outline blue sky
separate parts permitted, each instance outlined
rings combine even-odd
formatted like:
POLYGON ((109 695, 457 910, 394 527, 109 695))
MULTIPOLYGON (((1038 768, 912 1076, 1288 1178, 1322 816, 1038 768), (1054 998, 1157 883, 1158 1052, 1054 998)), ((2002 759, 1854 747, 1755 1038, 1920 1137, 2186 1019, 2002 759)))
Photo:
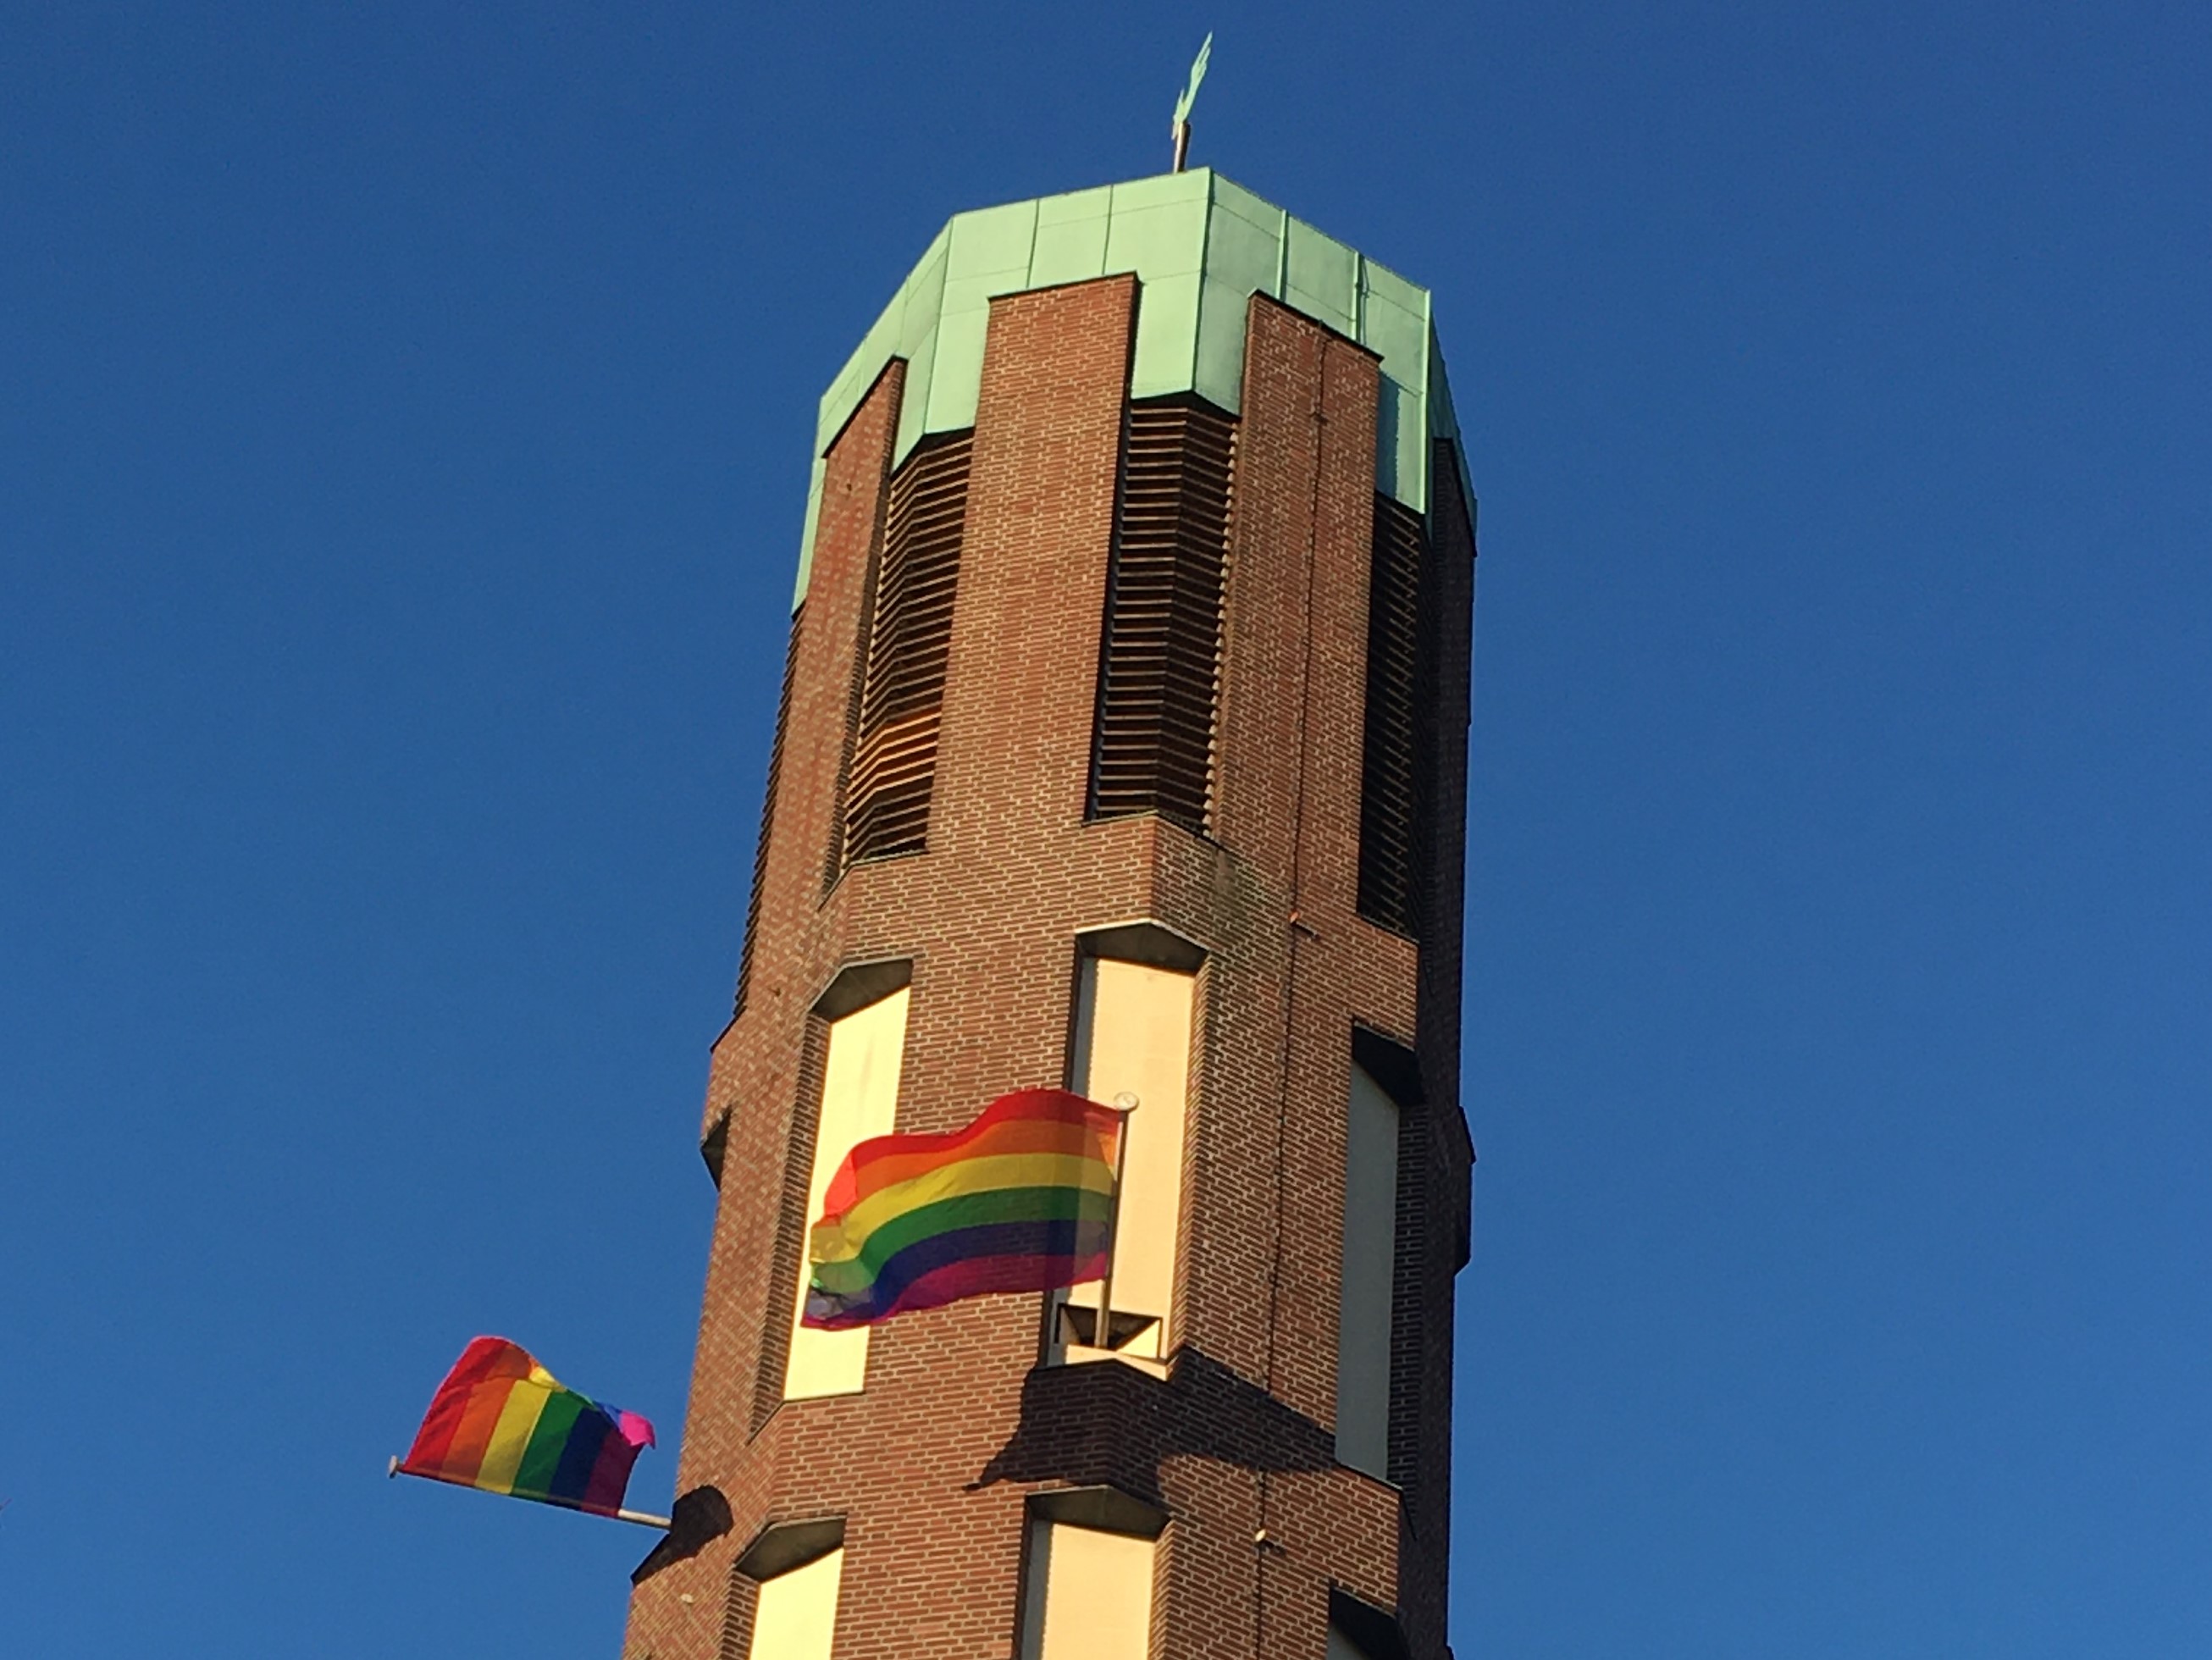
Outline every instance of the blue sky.
POLYGON ((137 7, 18 0, 0 20, 0 1645, 62 1657, 614 1653, 641 1531, 382 1477, 445 1365, 480 1329, 523 1338, 572 1381, 659 1420, 637 1494, 669 1496, 712 1196, 693 1144, 706 1055, 732 985, 817 392, 951 211, 1158 170, 1176 83, 1201 34, 1218 31, 1194 155, 1435 289, 1483 514, 1470 848, 1468 1106, 1482 1152, 1460 1362, 1454 1633, 1460 1657, 2198 1656, 2212 1650, 2212 1243, 2203 1174, 2212 1161, 2212 10, 2187 3, 1629 3, 1453 7, 137 7))

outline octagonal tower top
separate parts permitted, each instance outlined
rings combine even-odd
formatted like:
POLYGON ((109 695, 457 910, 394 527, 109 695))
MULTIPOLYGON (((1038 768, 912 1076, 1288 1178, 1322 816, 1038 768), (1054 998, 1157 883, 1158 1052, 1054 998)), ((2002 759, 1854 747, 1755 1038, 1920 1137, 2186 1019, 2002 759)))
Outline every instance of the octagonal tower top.
POLYGON ((893 466, 925 435, 974 425, 991 299, 1122 273, 1134 273, 1142 283, 1128 392, 1133 398, 1193 392, 1231 413, 1240 413, 1249 297, 1263 293, 1361 344, 1380 360, 1376 490, 1426 514, 1435 439, 1459 439, 1428 291, 1206 167, 959 213, 937 235, 822 397, 794 605, 805 597, 820 502, 823 458, 886 364, 896 357, 908 364, 893 466))

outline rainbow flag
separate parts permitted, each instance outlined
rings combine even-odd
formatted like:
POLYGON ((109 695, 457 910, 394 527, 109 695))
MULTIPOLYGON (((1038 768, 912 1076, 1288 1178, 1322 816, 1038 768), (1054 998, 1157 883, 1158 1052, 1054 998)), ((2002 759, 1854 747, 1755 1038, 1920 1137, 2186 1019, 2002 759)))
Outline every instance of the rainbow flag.
POLYGON ((651 1424, 641 1416, 599 1404, 562 1385, 523 1348, 504 1339, 483 1335, 472 1340, 437 1390, 410 1450, 396 1471, 608 1516, 619 1515, 631 1468, 641 1450, 655 1443, 651 1424))
POLYGON ((864 1140, 850 1152, 834 1177, 810 1240, 811 1274, 801 1323, 829 1330, 870 1325, 896 1315, 991 1292, 1048 1290, 1102 1278, 1106 1272, 1121 1114, 1063 1090, 1037 1088, 1002 1095, 963 1130, 943 1134, 896 1134, 864 1140))

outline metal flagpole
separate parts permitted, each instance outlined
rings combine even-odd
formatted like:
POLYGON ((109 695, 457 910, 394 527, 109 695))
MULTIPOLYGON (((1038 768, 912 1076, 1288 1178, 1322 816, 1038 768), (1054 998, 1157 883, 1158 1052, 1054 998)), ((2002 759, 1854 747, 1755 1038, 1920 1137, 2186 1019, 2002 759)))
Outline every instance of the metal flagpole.
MULTIPOLYGON (((619 1509, 612 1513, 613 1518, 635 1524, 651 1526, 665 1530, 672 1525, 672 1518, 626 1509, 619 1509)), ((398 1458, 393 1456, 387 1460, 387 1480, 403 1474, 420 1479, 440 1480, 433 1476, 422 1476, 417 1472, 404 1469, 398 1458)), ((445 1485, 467 1487, 465 1483, 446 1481, 445 1485)), ((511 1496, 491 1493, 489 1496, 511 1496)), ((482 1488, 471 1488, 475 1491, 489 1492, 482 1488)), ((563 1505, 561 1508, 576 1508, 563 1505)), ((602 1512, 586 1512, 598 1515, 602 1512)))
POLYGON ((1140 1101, 1135 1094, 1125 1091, 1117 1095, 1110 1106, 1121 1117, 1116 1136, 1113 1188, 1109 1206, 1105 1271, 1102 1276, 1091 1347, 1111 1353, 1111 1298, 1114 1263, 1119 1243, 1119 1224, 1123 1177, 1131 1119, 1140 1101))

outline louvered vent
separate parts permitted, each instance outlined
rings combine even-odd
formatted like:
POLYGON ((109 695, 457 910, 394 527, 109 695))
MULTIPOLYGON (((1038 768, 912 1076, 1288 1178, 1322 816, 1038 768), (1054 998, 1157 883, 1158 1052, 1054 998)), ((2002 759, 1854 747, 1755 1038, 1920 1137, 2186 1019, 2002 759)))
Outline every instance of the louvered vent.
POLYGON ((1401 502, 1377 495, 1374 530, 1363 761, 1363 790, 1358 874, 1358 910, 1370 920, 1418 939, 1421 933, 1427 744, 1423 739, 1431 718, 1432 672, 1420 601, 1428 550, 1423 518, 1401 502))
POLYGON ((1133 404, 1128 412, 1121 489, 1102 653, 1091 804, 1094 818, 1156 812, 1203 834, 1206 826, 1215 733, 1235 422, 1210 404, 1188 400, 1133 404))
POLYGON ((922 849, 925 841, 950 641, 971 449, 971 434, 959 433, 917 447, 893 477, 844 817, 846 862, 922 849))
POLYGON ((744 1010, 753 965, 766 873, 769 838, 783 753, 804 616, 803 604, 792 624, 763 797, 750 896, 746 918, 734 1007, 736 1013, 744 1010))

